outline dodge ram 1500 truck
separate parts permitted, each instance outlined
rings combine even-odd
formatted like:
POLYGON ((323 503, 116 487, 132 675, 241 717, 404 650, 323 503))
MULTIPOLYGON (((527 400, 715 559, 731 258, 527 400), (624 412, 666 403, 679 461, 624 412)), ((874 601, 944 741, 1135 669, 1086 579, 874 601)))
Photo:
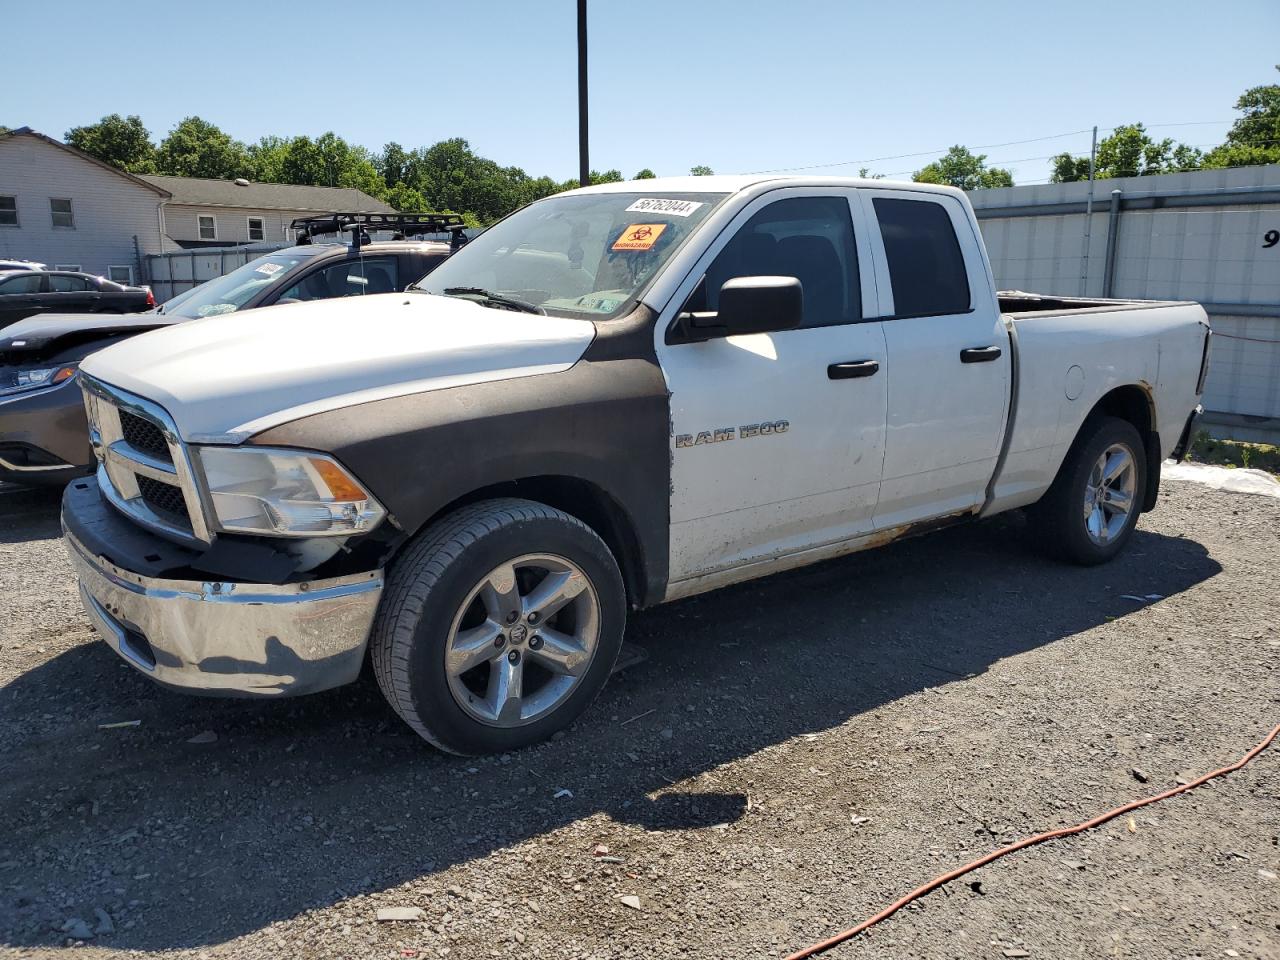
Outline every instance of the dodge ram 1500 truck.
POLYGON ((1128 542, 1139 514, 1155 505, 1162 460, 1183 454, 1207 371, 1210 329, 1199 305, 997 293, 970 203, 956 189, 855 179, 743 177, 685 178, 593 186, 532 203, 490 228, 407 292, 286 306, 151 332, 91 355, 80 366, 97 474, 69 485, 63 501, 63 528, 89 617, 117 653, 162 684, 203 693, 276 696, 321 690, 355 680, 367 656, 393 710, 430 743, 459 754, 509 750, 544 738, 573 721, 602 688, 620 650, 627 612, 970 519, 1027 507, 1044 543, 1079 564, 1111 560, 1128 542))

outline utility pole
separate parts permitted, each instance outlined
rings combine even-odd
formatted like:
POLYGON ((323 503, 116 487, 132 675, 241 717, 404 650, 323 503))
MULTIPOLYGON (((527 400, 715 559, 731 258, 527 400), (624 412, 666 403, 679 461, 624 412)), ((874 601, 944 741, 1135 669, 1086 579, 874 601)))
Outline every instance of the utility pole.
POLYGON ((588 144, 588 102, 587 57, 587 0, 577 0, 578 72, 579 132, 579 146, 580 186, 585 187, 591 183, 588 144))
POLYGON ((1089 167, 1089 189, 1086 203, 1085 240, 1081 271, 1081 283, 1080 296, 1088 296, 1087 281, 1091 234, 1092 209, 1094 192, 1098 126, 1094 125, 1092 132, 1092 142, 1089 167))

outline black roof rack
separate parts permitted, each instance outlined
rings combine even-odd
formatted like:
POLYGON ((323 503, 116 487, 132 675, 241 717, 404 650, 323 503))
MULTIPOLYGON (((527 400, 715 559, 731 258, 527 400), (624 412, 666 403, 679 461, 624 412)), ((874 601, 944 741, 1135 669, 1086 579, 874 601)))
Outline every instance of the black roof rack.
POLYGON ((352 244, 358 247, 369 240, 369 232, 388 231, 406 237, 445 233, 451 233, 450 246, 455 250, 466 244, 465 225, 462 216, 455 214, 425 213, 420 214, 402 213, 333 213, 324 215, 294 219, 289 228, 298 232, 297 239, 298 244, 309 244, 313 235, 348 232, 352 234, 352 244))

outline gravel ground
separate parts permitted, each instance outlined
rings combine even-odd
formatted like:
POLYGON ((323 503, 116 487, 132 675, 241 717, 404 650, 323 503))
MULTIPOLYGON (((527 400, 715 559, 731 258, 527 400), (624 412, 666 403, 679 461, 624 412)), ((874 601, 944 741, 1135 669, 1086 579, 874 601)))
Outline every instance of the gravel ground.
MULTIPOLYGON (((370 680, 316 697, 270 703, 191 699, 158 690, 90 635, 57 539, 56 500, 42 493, 0 492, 0 591, 6 606, 0 662, 0 954, 111 957, 129 951, 165 957, 778 957, 862 919, 931 876, 1028 833, 1073 823, 1237 758, 1280 719, 1280 502, 1171 483, 1120 561, 1093 570, 1056 565, 1028 551, 1020 517, 999 518, 635 615, 627 633, 651 658, 621 674, 567 736, 518 754, 474 761, 435 754, 397 721, 370 680), (420 908, 421 920, 376 923, 382 907, 420 908)), ((1013 855, 951 884, 828 957, 1280 957, 1280 745, 1238 773, 1085 834, 1013 855)))

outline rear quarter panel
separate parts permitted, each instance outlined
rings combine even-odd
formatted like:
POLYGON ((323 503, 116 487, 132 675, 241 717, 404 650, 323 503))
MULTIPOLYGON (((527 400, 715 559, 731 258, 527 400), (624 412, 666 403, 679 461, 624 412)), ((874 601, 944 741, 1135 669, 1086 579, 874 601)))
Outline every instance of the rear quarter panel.
POLYGON ((1035 502, 1052 482, 1081 426, 1103 397, 1117 388, 1133 385, 1143 390, 1150 402, 1154 430, 1159 434, 1161 457, 1169 457, 1198 398, 1196 388, 1207 322, 1204 310, 1195 303, 1171 303, 1109 307, 1011 316, 1018 351, 1019 383, 1013 428, 1005 465, 996 483, 988 514, 1035 502))

